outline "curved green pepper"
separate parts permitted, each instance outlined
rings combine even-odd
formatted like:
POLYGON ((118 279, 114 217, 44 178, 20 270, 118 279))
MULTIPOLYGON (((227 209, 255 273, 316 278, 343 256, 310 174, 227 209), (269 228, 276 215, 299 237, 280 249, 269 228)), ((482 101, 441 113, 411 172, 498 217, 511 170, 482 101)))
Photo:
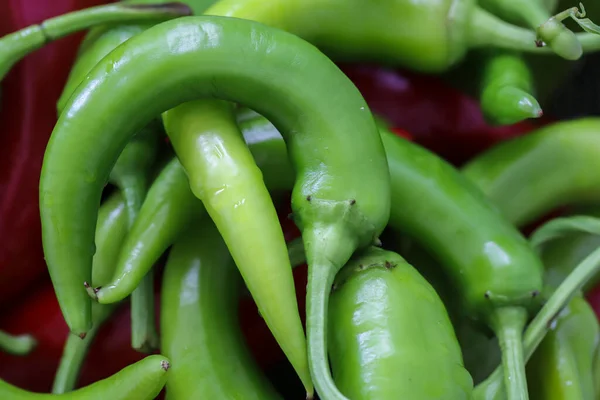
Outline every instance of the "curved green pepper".
POLYGON ((16 387, 0 379, 0 398, 15 400, 51 399, 86 400, 99 400, 103 399, 120 400, 152 400, 159 394, 166 382, 169 366, 169 360, 159 355, 151 355, 123 369, 110 377, 69 393, 61 394, 52 394, 32 393, 16 387))
MULTIPOLYGON (((104 201, 99 210, 95 236, 95 242, 97 250, 93 257, 92 270, 92 281, 101 283, 109 281, 114 271, 118 254, 128 231, 128 226, 126 204, 121 193, 117 191, 104 201)), ((117 308, 118 304, 103 305, 98 303, 92 303, 92 313, 93 327, 82 341, 78 336, 70 335, 66 339, 61 359, 54 379, 52 392, 58 394, 72 391, 77 383, 81 366, 93 341, 101 326, 113 313, 117 308)))
POLYGON ((111 4, 92 7, 72 12, 46 20, 39 24, 30 26, 0 38, 0 81, 6 75, 13 65, 29 53, 42 47, 49 42, 56 40, 76 32, 84 30, 94 26, 110 23, 141 21, 153 21, 157 22, 190 14, 190 8, 180 3, 165 3, 161 4, 133 5, 129 4, 111 4))
POLYGON ((202 221, 180 235, 171 249, 164 272, 161 299, 161 348, 173 362, 167 385, 167 399, 176 400, 208 398, 213 399, 248 399, 265 400, 281 398, 263 374, 252 357, 239 328, 238 315, 238 301, 243 285, 241 277, 220 234, 211 221, 205 217, 202 221))
MULTIPOLYGON (((165 128, 176 154, 187 173, 192 191, 203 203, 204 207, 218 228, 257 305, 262 317, 302 381, 310 398, 314 391, 308 367, 306 340, 298 308, 294 283, 284 237, 274 204, 263 180, 262 174, 245 142, 236 122, 230 102, 199 100, 183 104, 163 114, 165 128)), ((126 291, 118 295, 118 287, 111 283, 97 294, 104 303, 126 296, 126 291)))
POLYGON ((500 210, 506 219, 519 227, 532 222, 558 207, 566 205, 596 203, 600 202, 600 175, 592 172, 600 169, 600 118, 583 118, 576 120, 558 122, 539 129, 526 135, 503 142, 476 157, 462 168, 463 174, 483 191, 500 210))
POLYGON ((133 134, 157 115, 184 102, 203 96, 236 101, 247 105, 273 121, 284 135, 297 176, 292 199, 295 220, 303 234, 310 274, 307 319, 311 372, 317 379, 326 381, 319 388, 324 396, 329 392, 335 393, 326 361, 326 338, 325 325, 329 289, 336 273, 356 249, 373 243, 389 219, 389 175, 382 144, 369 109, 357 89, 335 65, 314 47, 296 36, 258 23, 240 19, 204 16, 182 18, 157 25, 126 41, 97 64, 70 100, 52 133, 45 156, 40 183, 40 204, 45 255, 61 306, 71 330, 77 334, 87 331, 90 324, 89 299, 85 299, 80 284, 89 279, 95 218, 102 188, 120 152, 133 134), (78 148, 78 157, 72 158, 72 148, 78 148))
POLYGON ((464 368, 460 348, 444 305, 430 284, 409 264, 397 254, 377 248, 371 248, 356 256, 337 274, 330 300, 329 345, 333 374, 337 385, 347 397, 354 400, 371 399, 470 399, 473 385, 470 375, 464 368))

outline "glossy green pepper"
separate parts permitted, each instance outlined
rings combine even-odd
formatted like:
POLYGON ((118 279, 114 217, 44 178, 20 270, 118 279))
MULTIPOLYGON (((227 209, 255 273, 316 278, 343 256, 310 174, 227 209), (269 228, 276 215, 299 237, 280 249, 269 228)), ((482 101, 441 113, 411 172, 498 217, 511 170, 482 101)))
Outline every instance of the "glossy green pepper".
MULTIPOLYGON (((163 169, 152 184, 136 221, 126 238, 117 261, 115 277, 121 289, 130 294, 139 283, 140 279, 185 229, 206 215, 202 202, 195 197, 190 188, 189 180, 178 158, 173 158, 163 169), (158 225, 162 229, 155 229, 158 225)), ((272 194, 289 190, 293 187, 295 174, 289 161, 285 143, 276 129, 265 129, 264 119, 242 121, 240 127, 243 131, 245 140, 248 145, 257 164, 261 169, 264 181, 272 194)))
MULTIPOLYGON (((95 242, 97 250, 93 257, 92 270, 92 282, 108 282, 114 271, 118 254, 128 232, 128 225, 126 204, 121 193, 117 191, 104 201, 99 210, 95 236, 95 242)), ((73 390, 77 382, 82 364, 95 337, 103 323, 110 317, 117 308, 118 304, 103 305, 98 303, 92 303, 92 313, 93 327, 82 341, 78 336, 70 335, 66 339, 61 359, 54 379, 52 392, 58 394, 68 392, 73 390)))
MULTIPOLYGON (((183 104, 163 114, 165 128, 178 158, 186 171, 193 194, 203 202, 204 207, 216 225, 252 295, 262 317, 302 381, 310 397, 314 391, 308 367, 306 340, 297 304, 295 286, 284 237, 274 204, 263 180, 262 174, 244 140, 234 116, 234 110, 230 103, 222 101, 198 100, 183 104)), ((114 301, 118 286, 111 283, 97 294, 104 297, 103 302, 114 301)), ((124 297, 127 292, 123 292, 119 297, 124 297)))
POLYGON ((0 379, 0 398, 15 400, 55 399, 78 400, 101 400, 105 399, 118 400, 153 400, 159 393, 167 381, 167 372, 170 366, 168 358, 158 355, 151 355, 123 369, 110 377, 69 393, 61 394, 52 394, 32 393, 16 387, 0 379))
POLYGON ((517 226, 522 226, 534 221, 560 206, 579 204, 597 204, 600 200, 600 175, 593 172, 600 169, 600 118, 583 118, 575 120, 553 123, 521 137, 512 139, 497 145, 473 159, 462 168, 463 174, 486 194, 508 220, 517 226))
POLYGON ((6 75, 13 65, 29 53, 42 47, 48 43, 76 32, 88 29, 94 26, 110 23, 126 22, 161 21, 190 14, 190 8, 180 3, 165 3, 161 4, 135 5, 129 4, 110 4, 87 8, 69 13, 46 20, 39 24, 30 26, 0 38, 0 81, 6 75))
POLYGON ((464 367, 459 346, 444 305, 433 288, 415 269, 396 253, 376 248, 371 248, 356 256, 337 274, 330 299, 329 348, 334 378, 341 391, 352 400, 381 399, 470 399, 473 386, 472 379, 464 367))
MULTIPOLYGON (((294 0, 221 0, 205 11, 206 15, 220 15, 255 20, 296 34, 316 45, 336 61, 371 61, 401 66, 425 72, 442 72, 459 63, 471 48, 497 48, 536 53, 552 53, 548 47, 538 47, 536 33, 505 22, 478 6, 474 0, 411 1, 403 0, 385 0, 366 3, 358 0, 314 0, 310 1, 294 0)), ((586 52, 600 49, 600 36, 589 33, 577 34, 586 52)))
POLYGON ((281 398, 255 362, 240 330, 238 319, 238 302, 243 284, 241 277, 219 232, 206 216, 202 221, 180 235, 171 249, 164 272, 161 299, 161 348, 173 362, 166 388, 168 400, 181 400, 207 398, 216 399, 248 399, 265 400, 281 398))
POLYGON ((203 96, 237 101, 250 107, 273 121, 284 135, 297 176, 292 199, 295 220, 302 232, 309 266, 309 292, 307 326, 312 376, 321 383, 320 392, 336 394, 327 365, 325 324, 329 289, 336 273, 357 249, 372 244, 389 220, 389 175, 382 144, 368 106, 356 88, 335 64, 311 45, 294 35, 254 22, 240 19, 204 16, 182 18, 157 25, 126 41, 97 64, 71 98, 57 124, 48 144, 41 175, 40 196, 44 250, 62 310, 77 310, 66 315, 71 330, 78 334, 89 329, 89 309, 77 288, 80 282, 88 280, 92 254, 93 232, 102 188, 120 152, 133 134, 157 115, 184 102, 203 96), (79 158, 67 157, 77 147, 79 158), (239 48, 248 49, 240 56, 239 48))

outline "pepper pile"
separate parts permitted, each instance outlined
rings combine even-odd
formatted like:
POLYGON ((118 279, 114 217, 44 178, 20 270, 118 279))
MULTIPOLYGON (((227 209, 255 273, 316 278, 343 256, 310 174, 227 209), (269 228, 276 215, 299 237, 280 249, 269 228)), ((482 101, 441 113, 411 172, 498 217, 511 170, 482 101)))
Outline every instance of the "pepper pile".
MULTIPOLYGON (((9 90, 10 71, 24 56, 62 37, 87 30, 56 104, 56 122, 44 148, 37 191, 43 253, 57 305, 55 315, 66 323, 69 332, 52 382, 52 392, 62 398, 154 399, 165 387, 167 399, 239 399, 320 398, 325 400, 364 399, 592 399, 600 397, 600 325, 586 297, 600 278, 600 177, 591 172, 600 166, 600 117, 561 121, 543 120, 543 106, 582 53, 600 50, 600 31, 583 9, 548 0, 371 1, 191 0, 180 3, 134 0, 73 10, 0 37, 0 75, 9 90), (112 375, 87 381, 79 379, 83 363, 105 324, 127 324, 123 316, 130 318, 131 333, 123 337, 142 358, 133 359, 112 375), (273 361, 262 351, 271 338, 294 372, 293 390, 283 388, 263 372, 273 361), (447 88, 417 102, 396 98, 421 81, 421 87, 447 88), (451 85, 476 97, 457 96, 451 85), (394 67, 407 69, 403 78, 394 67), (252 319, 255 307, 262 320, 252 319)), ((36 337, 11 330, 0 333, 0 348, 18 357, 33 350, 36 337)), ((7 382, 0 380, 0 398, 44 397, 7 382)), ((22 166, 10 160, 11 175, 23 176, 22 166)), ((1 199, 10 205, 13 191, 6 190, 1 199)))

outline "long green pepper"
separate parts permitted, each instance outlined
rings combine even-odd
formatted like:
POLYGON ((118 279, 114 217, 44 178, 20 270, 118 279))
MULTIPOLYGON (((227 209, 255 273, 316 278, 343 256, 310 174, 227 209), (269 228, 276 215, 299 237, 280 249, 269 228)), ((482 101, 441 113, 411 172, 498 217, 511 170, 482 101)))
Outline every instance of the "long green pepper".
MULTIPOLYGON (((118 254, 128 231, 128 226, 126 204, 121 194, 118 190, 106 200, 99 209, 98 220, 96 227, 95 242, 97 250, 93 257, 92 270, 92 282, 108 282, 114 271, 118 254)), ((76 386, 82 364, 95 337, 102 325, 114 312, 117 308, 118 304, 103 305, 98 303, 92 303, 92 315, 93 327, 83 340, 74 335, 70 335, 66 338, 62 356, 53 383, 52 393, 58 394, 72 391, 76 386)))
MULTIPOLYGON (((257 166, 240 132, 230 103, 207 100, 201 100, 183 104, 165 113, 163 117, 164 124, 176 154, 187 173, 192 191, 203 203, 206 210, 218 228, 256 303, 263 318, 305 386, 308 396, 312 398, 314 390, 308 367, 306 340, 296 301, 296 293, 285 241, 275 207, 263 180, 261 171, 257 166)), ((100 289, 99 296, 104 292, 104 302, 116 297, 109 290, 115 286, 107 286, 105 290, 100 289)))
MULTIPOLYGON (((204 96, 239 102, 248 106, 268 118, 283 132, 297 176, 292 201, 295 220, 302 231, 309 268, 307 327, 312 374, 323 397, 339 398, 330 376, 326 355, 326 319, 328 294, 335 275, 357 248, 368 246, 375 241, 389 219, 389 177, 383 147, 367 105, 357 89, 331 61, 314 47, 296 36, 258 23, 239 19, 206 17, 186 17, 157 25, 126 41, 107 56, 91 71, 86 82, 78 87, 61 116, 50 139, 45 156, 40 186, 40 202, 44 247, 52 279, 57 289, 65 285, 77 293, 74 283, 88 280, 92 253, 93 231, 102 187, 120 152, 133 134, 157 115, 182 103, 204 96), (79 149, 79 158, 67 157, 74 147, 79 149), (240 54, 239 48, 248 49, 240 54)), ((70 326, 87 326, 81 321, 69 320, 70 326)), ((65 304, 64 292, 58 291, 59 303, 65 304)))

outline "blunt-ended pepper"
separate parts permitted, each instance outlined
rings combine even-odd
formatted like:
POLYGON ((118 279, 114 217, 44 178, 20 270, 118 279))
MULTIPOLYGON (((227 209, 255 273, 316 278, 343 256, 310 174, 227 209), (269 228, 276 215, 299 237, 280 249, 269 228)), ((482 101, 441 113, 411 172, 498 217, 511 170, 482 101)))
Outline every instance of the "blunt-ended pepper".
POLYGON ((390 217, 389 174, 382 145, 372 115, 357 89, 333 63, 313 46, 294 35, 252 21, 230 18, 204 16, 185 17, 159 24, 126 41, 97 64, 69 101, 54 130, 47 148, 40 184, 40 202, 44 247, 49 269, 68 323, 74 333, 81 334, 90 328, 90 312, 82 293, 82 282, 89 280, 95 222, 102 188, 120 153, 132 135, 157 115, 184 102, 203 97, 218 98, 245 104, 273 122, 284 135, 297 176, 292 201, 295 221, 302 231, 309 267, 308 324, 309 357, 313 379, 324 396, 338 396, 330 375, 326 357, 326 319, 328 294, 336 272, 343 266, 356 249, 374 243, 390 217), (73 157, 72 148, 78 148, 78 157, 73 157))
POLYGON ((444 305, 430 284, 410 265, 396 253, 376 248, 371 248, 356 256, 338 274, 331 293, 329 328, 329 345, 333 375, 340 390, 351 400, 378 399, 470 399, 473 386, 472 378, 463 366, 462 354, 444 305))

